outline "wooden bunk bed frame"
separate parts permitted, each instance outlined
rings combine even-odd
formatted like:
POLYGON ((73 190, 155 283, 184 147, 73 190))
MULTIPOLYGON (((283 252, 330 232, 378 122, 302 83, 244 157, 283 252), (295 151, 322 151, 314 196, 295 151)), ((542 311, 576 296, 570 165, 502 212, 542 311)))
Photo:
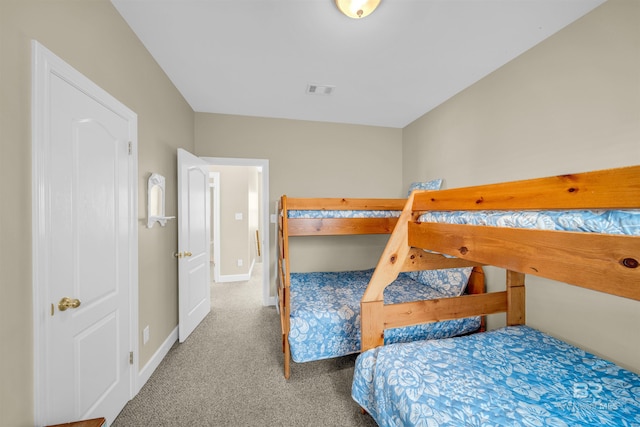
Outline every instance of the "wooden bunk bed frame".
MULTIPOLYGON (((320 210, 403 211, 408 204, 407 199, 323 198, 290 198, 285 195, 280 198, 278 208, 278 282, 277 291, 282 333, 282 348, 284 355, 284 375, 287 380, 290 376, 290 365, 291 357, 288 338, 290 330, 290 283, 289 238, 299 236, 325 236, 383 234, 392 234, 399 217, 365 218, 288 218, 288 210, 303 210, 316 211, 320 210)), ((479 294, 485 291, 484 273, 479 263, 453 258, 446 258, 441 255, 431 254, 418 250, 412 251, 396 274, 400 272, 415 271, 439 268, 474 267, 467 286, 467 294, 479 294)), ((485 320, 483 316, 481 323, 481 330, 485 329, 485 320)))
POLYGON ((528 180, 447 190, 416 192, 410 196, 384 251, 361 302, 362 351, 383 345, 384 330, 393 327, 505 312, 507 326, 525 324, 525 275, 530 274, 640 301, 640 236, 620 235, 435 223, 421 223, 416 220, 425 211, 526 210, 619 209, 640 209, 640 165, 622 168, 528 180), (506 269, 506 291, 390 305, 384 305, 383 289, 391 283, 406 263, 424 249, 453 256, 457 259, 506 269))

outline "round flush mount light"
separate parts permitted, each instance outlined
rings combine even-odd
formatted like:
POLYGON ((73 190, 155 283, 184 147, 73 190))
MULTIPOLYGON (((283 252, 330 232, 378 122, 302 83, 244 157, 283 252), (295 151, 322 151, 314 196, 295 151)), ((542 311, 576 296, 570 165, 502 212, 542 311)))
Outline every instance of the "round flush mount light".
POLYGON ((363 18, 369 15, 376 9, 380 2, 380 0, 335 0, 336 5, 341 12, 347 16, 351 18, 358 19, 363 18))

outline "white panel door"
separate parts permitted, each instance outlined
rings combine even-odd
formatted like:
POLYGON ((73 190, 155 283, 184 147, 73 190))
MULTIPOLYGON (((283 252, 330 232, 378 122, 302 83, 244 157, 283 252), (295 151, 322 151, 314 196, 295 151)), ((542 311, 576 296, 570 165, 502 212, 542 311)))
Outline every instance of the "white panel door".
POLYGON ((36 391, 37 417, 50 424, 103 416, 111 423, 131 396, 131 290, 136 273, 136 217, 134 148, 136 125, 135 115, 68 66, 51 64, 43 72, 45 76, 38 89, 44 93, 37 107, 42 126, 34 144, 35 198, 34 215, 37 219, 35 242, 35 292, 39 293, 36 316, 41 313, 44 329, 41 342, 44 371, 37 380, 45 389, 36 391))
POLYGON ((211 310, 210 292, 210 202, 209 177, 208 165, 205 161, 182 149, 178 149, 178 245, 179 279, 179 341, 184 342, 191 333, 211 310))

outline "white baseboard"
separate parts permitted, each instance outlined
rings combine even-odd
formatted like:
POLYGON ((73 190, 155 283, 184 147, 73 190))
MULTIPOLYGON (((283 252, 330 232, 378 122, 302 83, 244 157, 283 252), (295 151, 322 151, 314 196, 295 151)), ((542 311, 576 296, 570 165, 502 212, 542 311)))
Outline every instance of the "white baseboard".
POLYGON ((222 283, 223 282, 229 282, 246 281, 250 280, 251 276, 251 274, 246 273, 248 274, 228 275, 220 275, 219 278, 218 282, 222 283))
POLYGON ((178 339, 178 327, 176 327, 169 335, 160 347, 143 368, 139 370, 138 374, 136 395, 146 383, 162 361, 166 356, 173 345, 178 339))
POLYGON ((253 269, 255 265, 255 258, 252 262, 251 266, 249 269, 248 273, 244 274, 230 275, 220 275, 219 278, 218 282, 227 282, 246 281, 250 280, 252 276, 253 269))

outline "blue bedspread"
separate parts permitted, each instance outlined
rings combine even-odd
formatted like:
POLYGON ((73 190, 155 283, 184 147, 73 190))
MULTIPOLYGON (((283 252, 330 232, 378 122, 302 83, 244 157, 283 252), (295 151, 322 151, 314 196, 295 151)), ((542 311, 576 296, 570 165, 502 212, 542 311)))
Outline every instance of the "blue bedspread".
MULTIPOLYGON (((360 302, 374 269, 361 271, 335 272, 291 273, 290 288, 291 307, 289 340, 292 358, 296 362, 304 362, 342 356, 360 351, 360 302)), ((413 279, 414 275, 407 273, 401 273, 396 281, 389 285, 384 292, 385 303, 393 303, 446 297, 448 291, 457 294, 464 290, 470 273, 470 269, 435 270, 437 276, 433 286, 423 284, 413 279), (451 290, 454 283, 463 283, 454 290, 451 290)), ((443 338, 467 333, 477 330, 480 324, 480 319, 476 317, 401 328, 385 330, 385 343, 405 342, 420 339, 443 338)))
POLYGON ((580 210, 558 211, 545 211, 536 210, 515 212, 507 211, 435 211, 426 213, 420 216, 420 221, 425 222, 480 225, 519 228, 528 228, 580 232, 593 232, 611 234, 640 235, 640 210, 580 210))
POLYGON ((489 332, 456 338, 379 347, 362 353, 356 361, 352 390, 352 398, 374 417, 379 426, 556 426, 640 426, 640 376, 527 326, 513 326, 489 332))
POLYGON ((301 218, 377 218, 398 217, 401 213, 401 211, 386 210, 287 210, 288 218, 292 218, 296 219, 301 218))

